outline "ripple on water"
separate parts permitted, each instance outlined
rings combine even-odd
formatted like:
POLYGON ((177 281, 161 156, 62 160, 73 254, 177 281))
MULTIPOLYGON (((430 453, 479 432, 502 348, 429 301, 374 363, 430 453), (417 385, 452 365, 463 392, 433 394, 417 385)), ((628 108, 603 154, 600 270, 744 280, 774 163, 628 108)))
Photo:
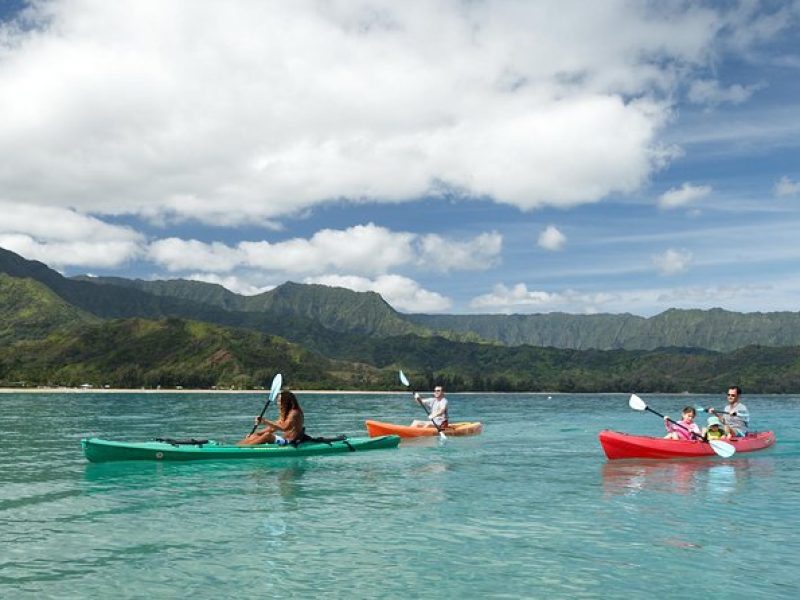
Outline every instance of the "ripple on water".
MULTIPOLYGON (((309 596, 618 598, 697 595, 709 571, 736 573, 736 594, 758 597, 798 597, 795 561, 800 545, 791 528, 800 509, 798 452, 800 403, 795 399, 752 398, 748 406, 762 414, 766 426, 774 413, 779 442, 773 452, 728 460, 613 462, 604 460, 595 434, 605 427, 657 435, 663 424, 628 410, 626 396, 452 396, 451 401, 465 419, 485 422, 482 436, 405 442, 396 450, 265 463, 244 460, 219 463, 85 463, 78 441, 90 431, 114 439, 150 439, 168 434, 237 440, 261 408, 263 397, 221 397, 64 395, 58 397, 2 396, 4 446, 0 451, 0 526, 4 536, 0 564, 0 593, 4 597, 174 597, 177 593, 205 598, 252 593, 257 580, 259 593, 294 597, 309 596), (41 427, 55 413, 63 417, 61 430, 41 427)), ((405 423, 417 414, 407 396, 333 396, 303 399, 312 433, 362 435, 364 417, 405 423)), ((677 411, 686 399, 656 398, 664 410, 677 411)))

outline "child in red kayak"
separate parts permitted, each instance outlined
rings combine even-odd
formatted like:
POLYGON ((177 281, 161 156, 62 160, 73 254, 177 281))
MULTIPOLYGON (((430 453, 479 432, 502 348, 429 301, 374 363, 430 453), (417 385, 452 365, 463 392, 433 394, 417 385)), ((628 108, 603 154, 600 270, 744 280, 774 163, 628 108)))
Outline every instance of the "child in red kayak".
POLYGON ((665 426, 668 432, 665 436, 666 439, 681 440, 688 440, 695 439, 702 435, 700 428, 694 421, 696 414, 696 409, 691 406, 685 406, 682 412, 682 420, 675 424, 670 421, 668 416, 664 417, 665 426))
POLYGON ((707 426, 702 433, 703 439, 708 440, 726 440, 731 438, 731 435, 724 430, 720 419, 716 416, 710 416, 707 421, 707 426))

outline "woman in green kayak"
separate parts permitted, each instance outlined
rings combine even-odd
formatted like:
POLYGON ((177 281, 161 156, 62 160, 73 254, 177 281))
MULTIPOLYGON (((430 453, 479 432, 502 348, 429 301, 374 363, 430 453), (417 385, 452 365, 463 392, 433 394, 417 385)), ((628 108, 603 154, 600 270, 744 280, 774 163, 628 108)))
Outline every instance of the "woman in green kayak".
POLYGON ((283 446, 301 440, 304 432, 304 414, 295 395, 290 390, 282 390, 278 398, 279 416, 278 421, 272 421, 256 416, 256 424, 265 424, 264 429, 257 431, 240 441, 237 445, 253 445, 271 443, 283 446), (281 434, 275 433, 280 430, 281 434))

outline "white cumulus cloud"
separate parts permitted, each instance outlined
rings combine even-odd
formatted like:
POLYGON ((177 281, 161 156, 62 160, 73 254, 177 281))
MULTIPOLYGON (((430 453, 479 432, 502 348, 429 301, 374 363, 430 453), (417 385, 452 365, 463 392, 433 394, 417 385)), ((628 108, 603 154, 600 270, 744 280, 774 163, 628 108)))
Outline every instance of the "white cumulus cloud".
POLYGON ((32 260, 38 260, 52 266, 114 267, 136 257, 142 252, 143 236, 130 228, 107 223, 95 217, 70 209, 52 205, 38 206, 16 202, 0 201, 0 246, 32 260))
POLYGON ((30 4, 25 25, 0 23, 0 187, 13 201, 38 204, 57 203, 91 214, 139 215, 157 222, 194 219, 217 225, 257 224, 275 226, 274 220, 331 201, 401 202, 446 190, 490 199, 525 209, 596 202, 612 192, 633 192, 673 154, 659 143, 659 134, 672 115, 674 90, 694 71, 706 68, 718 36, 758 30, 754 15, 739 21, 736 10, 683 3, 653 6, 615 0, 599 3, 557 0, 536 2, 388 1, 243 0, 231 3, 196 0, 139 0, 130 4, 103 0, 55 0, 30 4))
POLYGON ((792 180, 788 176, 784 176, 774 185, 774 194, 778 197, 791 197, 800 194, 800 183, 792 180))
POLYGON ((706 197, 711 193, 712 189, 710 186, 698 186, 686 182, 679 188, 672 188, 660 196, 658 200, 659 207, 666 209, 670 209, 679 208, 706 197))
POLYGON ((178 238, 166 238, 151 243, 148 249, 148 259, 172 272, 201 269, 207 272, 229 272, 244 262, 245 254, 240 249, 230 247, 220 242, 207 243, 196 240, 185 240, 178 238))
POLYGON ((436 270, 446 272, 454 270, 485 270, 497 264, 502 248, 502 235, 496 232, 481 234, 470 241, 460 241, 434 234, 422 236, 419 242, 419 252, 418 261, 422 266, 436 270))
POLYGON ((548 225, 540 234, 538 238, 538 245, 546 250, 555 251, 561 250, 564 246, 567 239, 565 235, 553 225, 548 225))
POLYGON ((587 313, 594 313, 599 311, 600 307, 614 300, 615 296, 604 292, 592 293, 586 293, 573 290, 567 290, 560 292, 550 292, 538 290, 529 290, 527 284, 519 283, 509 287, 503 284, 495 285, 491 293, 476 297, 470 302, 470 306, 475 309, 505 313, 518 312, 526 313, 533 312, 550 312, 560 310, 565 311, 569 310, 587 313))
POLYGON ((406 277, 395 275, 385 275, 372 279, 355 276, 328 275, 319 277, 307 278, 304 283, 315 283, 337 287, 342 287, 361 292, 370 291, 378 292, 395 310, 406 312, 419 312, 430 313, 445 312, 451 307, 452 303, 450 299, 440 294, 421 288, 418 283, 406 277))
POLYGON ((686 271, 693 260, 693 255, 690 251, 682 250, 668 249, 662 254, 653 256, 653 263, 662 275, 674 275, 686 271))
POLYGON ((245 265, 257 268, 303 274, 322 274, 330 272, 346 272, 372 275, 386 272, 395 267, 410 263, 414 256, 412 245, 414 234, 393 232, 385 228, 370 223, 341 230, 326 229, 317 232, 309 239, 297 238, 277 243, 261 242, 243 242, 238 246, 245 254, 245 265))
POLYGON ((747 101, 762 85, 754 85, 744 86, 740 84, 734 84, 726 88, 721 86, 718 80, 698 80, 691 83, 688 93, 688 99, 695 104, 716 105, 724 103, 736 104, 740 104, 747 101))
POLYGON ((419 235, 407 232, 395 232, 371 223, 338 230, 326 229, 317 232, 309 238, 295 238, 279 242, 257 241, 244 241, 232 246, 217 242, 210 243, 169 237, 150 243, 147 254, 150 260, 172 272, 188 271, 192 270, 207 273, 229 273, 238 269, 247 269, 311 277, 330 274, 344 274, 366 276, 384 275, 396 268, 413 265, 437 271, 488 269, 498 261, 503 237, 495 232, 479 235, 471 240, 455 240, 436 235, 419 235))

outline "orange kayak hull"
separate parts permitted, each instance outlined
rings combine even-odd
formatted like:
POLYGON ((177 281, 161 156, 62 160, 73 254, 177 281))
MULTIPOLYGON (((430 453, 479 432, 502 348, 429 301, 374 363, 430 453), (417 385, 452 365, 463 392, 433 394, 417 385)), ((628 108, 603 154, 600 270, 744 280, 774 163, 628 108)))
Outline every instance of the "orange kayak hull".
MULTIPOLYGON (((372 420, 365 421, 368 433, 370 437, 376 437, 386 435, 397 435, 402 438, 409 438, 431 436, 439 435, 437 429, 433 427, 416 427, 372 420)), ((479 422, 459 422, 457 423, 451 423, 448 427, 443 429, 443 433, 447 436, 462 436, 477 435, 483 432, 483 425, 479 422)))

